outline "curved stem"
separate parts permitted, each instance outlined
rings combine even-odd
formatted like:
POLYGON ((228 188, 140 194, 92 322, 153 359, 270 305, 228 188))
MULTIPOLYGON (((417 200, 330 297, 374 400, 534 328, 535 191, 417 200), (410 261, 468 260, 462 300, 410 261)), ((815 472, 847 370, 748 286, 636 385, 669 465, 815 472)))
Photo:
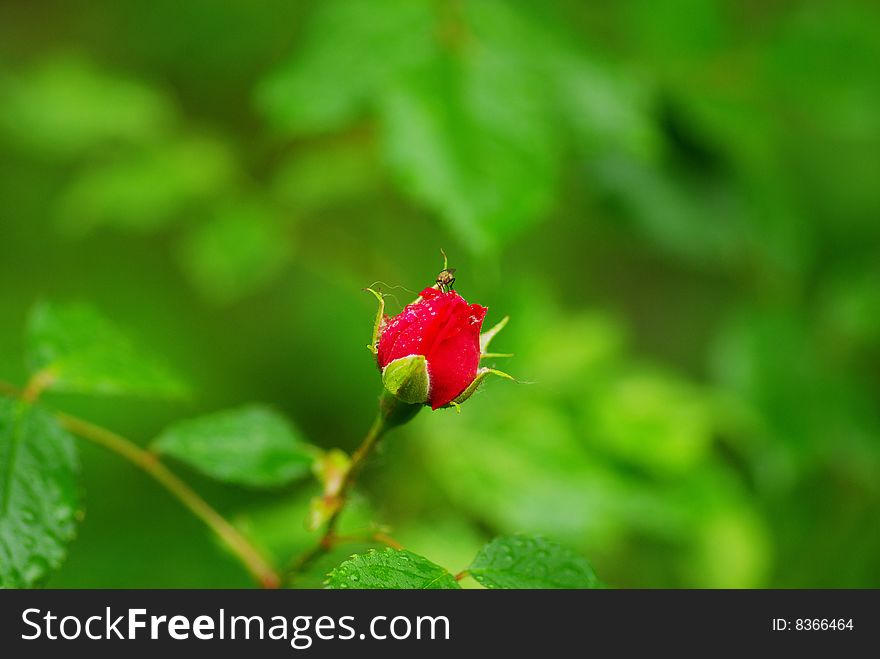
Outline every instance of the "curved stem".
POLYGON ((151 476, 215 533, 242 563, 263 588, 276 588, 281 584, 277 574, 264 558, 239 531, 189 486, 170 470, 153 454, 118 434, 68 414, 56 413, 61 425, 71 433, 100 445, 126 459, 151 476))
POLYGON ((351 490, 367 458, 375 448, 381 438, 388 430, 381 412, 376 418, 361 444, 352 456, 351 462, 340 487, 338 495, 340 503, 336 510, 329 519, 319 544, 324 544, 335 536, 335 531, 351 490))
MULTIPOLYGON (((184 482, 172 472, 153 454, 127 439, 109 430, 68 414, 55 411, 55 416, 66 430, 82 438, 98 444, 124 458, 150 475, 197 517, 203 521, 233 553, 263 588, 277 588, 280 584, 279 576, 266 560, 239 531, 184 482)), ((19 389, 8 383, 0 381, 0 393, 13 397, 26 397, 19 389)))
POLYGON ((42 392, 53 383, 55 376, 51 370, 44 369, 39 371, 33 375, 26 385, 21 395, 22 400, 29 403, 35 403, 42 392))
POLYGON ((337 542, 336 528, 345 509, 349 494, 365 461, 375 448, 381 438, 389 428, 385 421, 385 415, 380 411, 362 442, 353 455, 349 467, 344 476, 337 495, 339 502, 335 510, 328 520, 324 531, 315 545, 304 552, 293 560, 285 572, 290 576, 301 572, 322 555, 330 550, 337 542))
MULTIPOLYGON (((360 445, 352 456, 351 462, 339 488, 337 495, 339 502, 335 510, 328 520, 324 531, 315 545, 301 554, 292 561, 285 573, 289 579, 302 571, 344 539, 336 535, 336 529, 343 513, 350 493, 364 464, 384 435, 393 428, 409 421, 421 409, 421 405, 403 403, 384 390, 379 402, 379 411, 374 421, 360 445)), ((380 532, 372 535, 371 540, 399 549, 401 545, 385 534, 380 532)))

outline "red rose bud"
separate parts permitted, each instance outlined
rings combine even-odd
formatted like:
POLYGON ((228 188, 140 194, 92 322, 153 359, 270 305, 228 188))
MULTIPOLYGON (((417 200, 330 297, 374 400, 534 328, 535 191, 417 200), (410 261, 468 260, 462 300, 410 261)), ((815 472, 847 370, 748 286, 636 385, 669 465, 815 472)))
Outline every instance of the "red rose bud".
MULTIPOLYGON (((434 409, 463 402, 474 392, 484 377, 490 373, 510 377, 498 371, 478 367, 489 340, 502 328, 507 319, 481 337, 480 331, 488 308, 475 304, 469 304, 456 292, 425 288, 416 301, 406 306, 402 312, 393 318, 383 317, 381 305, 374 333, 374 341, 371 348, 376 354, 386 390, 402 401, 411 404, 425 404, 434 409)), ((381 294, 371 291, 379 299, 382 304, 381 294)))

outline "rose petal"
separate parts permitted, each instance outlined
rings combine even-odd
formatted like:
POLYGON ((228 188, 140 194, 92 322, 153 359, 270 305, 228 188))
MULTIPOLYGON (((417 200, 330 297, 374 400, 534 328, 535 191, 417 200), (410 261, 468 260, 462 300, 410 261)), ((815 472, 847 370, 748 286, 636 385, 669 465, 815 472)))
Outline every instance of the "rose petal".
POLYGON ((458 308, 464 312, 464 318, 458 317, 456 325, 431 348, 426 356, 428 360, 428 367, 431 384, 429 399, 432 409, 436 409, 447 404, 465 390, 476 377, 480 359, 479 334, 487 309, 478 305, 469 305, 465 304, 458 308))
POLYGON ((439 291, 432 289, 427 289, 421 293, 422 299, 406 306, 402 312, 390 320, 380 337, 377 356, 379 367, 383 368, 393 360, 414 354, 425 354, 423 347, 427 337, 432 335, 431 326, 437 323, 438 315, 434 293, 439 295, 439 291))

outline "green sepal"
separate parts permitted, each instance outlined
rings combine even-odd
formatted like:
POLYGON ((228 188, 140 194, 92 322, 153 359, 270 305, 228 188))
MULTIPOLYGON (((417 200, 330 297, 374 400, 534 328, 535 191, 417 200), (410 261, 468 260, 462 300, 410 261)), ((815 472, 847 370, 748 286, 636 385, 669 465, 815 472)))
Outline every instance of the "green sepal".
POLYGON ((394 360, 385 366, 382 374, 383 384, 386 390, 405 403, 414 404, 424 404, 428 399, 430 384, 426 358, 421 355, 412 355, 394 360))
POLYGON ((505 317, 490 329, 480 335, 480 350, 481 354, 485 354, 491 341, 506 325, 510 319, 509 315, 505 317))
POLYGON ((489 375, 495 375, 509 380, 516 381, 514 377, 506 373, 499 370, 487 368, 480 368, 476 377, 470 385, 449 404, 456 407, 463 403, 473 395, 485 378, 489 375))
POLYGON ((378 350, 378 340, 385 323, 384 312, 384 296, 377 291, 371 288, 363 289, 375 296, 379 303, 376 318, 375 318, 371 343, 367 347, 373 354, 377 354, 378 350))

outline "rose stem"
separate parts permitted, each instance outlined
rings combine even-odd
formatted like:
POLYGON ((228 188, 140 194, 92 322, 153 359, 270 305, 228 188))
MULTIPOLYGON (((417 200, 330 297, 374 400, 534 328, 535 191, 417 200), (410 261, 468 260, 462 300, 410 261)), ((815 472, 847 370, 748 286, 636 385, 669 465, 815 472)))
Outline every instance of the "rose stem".
MULTIPOLYGON (((337 495, 339 499, 338 506, 328 520, 324 531, 316 544, 293 560, 287 570, 288 580, 305 569, 319 557, 330 550, 339 541, 336 531, 340 518, 344 511, 351 491, 364 464, 382 438, 389 430, 410 420, 421 409, 421 405, 411 405, 400 401, 385 391, 380 398, 378 414, 363 440, 352 456, 351 462, 341 484, 337 495)), ((370 539, 399 549, 400 545, 383 534, 377 532, 370 539)))
MULTIPOLYGON (((197 517, 205 523, 232 552, 263 588, 277 588, 280 584, 280 577, 255 547, 226 519, 168 468, 153 454, 118 434, 79 418, 56 411, 55 416, 63 427, 73 434, 104 447, 127 460, 151 476, 197 517)), ((12 396, 21 396, 16 387, 4 382, 0 382, 0 392, 12 396)))

